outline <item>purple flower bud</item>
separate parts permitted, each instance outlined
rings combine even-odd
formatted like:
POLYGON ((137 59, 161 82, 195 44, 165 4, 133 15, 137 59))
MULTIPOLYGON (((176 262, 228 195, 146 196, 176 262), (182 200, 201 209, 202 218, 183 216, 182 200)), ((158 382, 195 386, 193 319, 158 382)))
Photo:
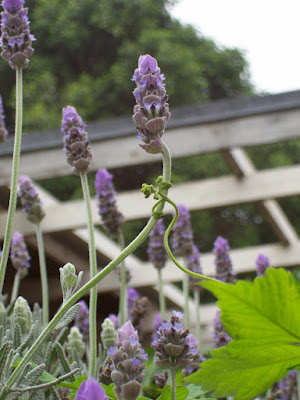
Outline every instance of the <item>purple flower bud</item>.
POLYGON ((158 387, 163 388, 167 385, 168 377, 168 372, 166 369, 163 374, 158 374, 154 375, 154 379, 155 383, 158 387))
POLYGON ((164 244, 164 238, 165 230, 164 225, 162 220, 160 218, 154 228, 151 232, 149 238, 149 243, 147 251, 150 260, 157 269, 161 269, 164 267, 168 257, 164 244))
POLYGON ((2 143, 5 141, 8 134, 8 133, 5 126, 5 116, 3 107, 3 103, 1 95, 0 96, 0 143, 2 143))
POLYGON ((220 313, 218 310, 215 315, 214 322, 214 330, 212 335, 214 343, 214 348, 218 348, 224 346, 226 346, 231 340, 230 336, 228 335, 223 326, 220 320, 220 313))
POLYGON ((1 14, 1 35, 0 44, 2 47, 2 56, 9 64, 12 69, 16 69, 17 67, 26 68, 29 63, 29 59, 34 50, 31 46, 33 40, 35 40, 34 36, 30 33, 29 25, 30 23, 27 16, 28 8, 23 8, 24 0, 3 0, 2 5, 4 10, 1 14))
POLYGON ((67 106, 66 108, 63 108, 62 129, 61 130, 64 135, 64 151, 67 157, 67 161, 73 168, 76 175, 87 172, 89 167, 92 156, 90 145, 88 138, 87 133, 85 129, 86 125, 78 114, 75 108, 71 106, 67 106))
POLYGON ((13 267, 15 268, 22 279, 27 276, 28 272, 28 270, 30 267, 30 260, 31 258, 28 252, 28 251, 24 238, 22 234, 18 232, 14 232, 11 243, 11 250, 10 257, 13 267))
POLYGON ((135 400, 139 396, 144 375, 145 365, 142 363, 147 359, 147 355, 141 347, 138 337, 138 333, 134 329, 130 321, 127 321, 118 331, 118 339, 114 347, 110 349, 109 354, 111 357, 113 362, 112 367, 111 378, 114 384, 114 390, 118 400, 135 400))
MULTIPOLYGON (((198 247, 194 244, 192 248, 192 253, 188 256, 187 261, 188 269, 196 273, 201 274, 202 274, 201 266, 200 261, 200 253, 198 247)), ((191 286, 195 289, 199 290, 202 288, 196 283, 199 283, 199 279, 190 275, 189 276, 189 281, 191 286)))
POLYGON ((296 372, 294 371, 290 371, 282 380, 278 382, 278 389, 276 399, 285 400, 290 400, 296 397, 297 397, 297 385, 296 372))
POLYGON ((270 263, 268 257, 263 254, 259 254, 256 260, 257 274, 257 276, 264 276, 265 274, 266 269, 269 267, 270 263))
POLYGON ((140 296, 138 292, 133 288, 128 288, 127 293, 127 298, 129 313, 132 308, 134 304, 134 303, 140 296))
POLYGON ((87 305, 85 301, 83 300, 79 300, 80 307, 79 311, 75 318, 75 326, 79 329, 83 336, 84 341, 87 343, 89 339, 89 310, 87 305))
POLYGON ((120 233, 120 229, 124 221, 122 214, 117 210, 115 195, 116 194, 113 185, 112 180, 113 176, 105 169, 99 169, 96 175, 95 182, 95 186, 97 194, 98 202, 99 214, 101 217, 105 230, 113 237, 118 237, 120 233))
POLYGON ((202 355, 200 353, 197 340, 192 334, 188 334, 187 341, 190 347, 190 351, 192 355, 193 360, 191 364, 186 367, 182 372, 184 377, 186 377, 192 374, 200 369, 200 364, 207 359, 202 355))
POLYGON ((22 206, 27 216, 27 219, 33 223, 40 223, 44 217, 45 214, 42 208, 42 203, 36 190, 31 180, 28 176, 20 176, 18 180, 19 189, 18 195, 21 201, 22 206))
POLYGON ((87 381, 85 380, 82 382, 78 390, 76 395, 75 400, 108 400, 104 390, 101 386, 93 377, 89 377, 87 381))
POLYGON ((115 329, 118 329, 119 325, 119 320, 117 315, 113 314, 110 314, 109 313, 108 318, 114 323, 115 329))
POLYGON ((163 74, 161 74, 156 60, 151 56, 147 54, 139 57, 138 66, 133 75, 132 80, 135 81, 137 86, 133 93, 137 103, 133 110, 133 119, 137 126, 138 138, 141 138, 145 144, 140 146, 150 153, 162 153, 162 145, 161 138, 164 132, 165 127, 171 115, 169 111, 168 97, 165 90, 163 80, 165 79, 163 74))
POLYGON ((157 331, 162 324, 163 322, 161 314, 156 314, 154 318, 153 325, 153 331, 155 337, 157 331))
POLYGON ((180 204, 178 206, 178 218, 173 228, 172 233, 171 242, 171 246, 176 256, 187 256, 191 254, 193 250, 193 234, 190 221, 190 215, 188 209, 184 205, 180 204))
POLYGON ((188 329, 184 329, 183 325, 180 321, 183 319, 183 314, 179 312, 174 311, 169 321, 162 323, 157 332, 157 335, 152 342, 152 346, 155 351, 154 361, 160 368, 184 368, 193 362, 193 355, 191 352, 190 346, 187 339, 189 333, 188 329))
POLYGON ((230 258, 228 252, 230 248, 227 240, 220 236, 218 236, 215 242, 213 251, 216 257, 215 259, 216 271, 215 278, 221 281, 229 283, 233 283, 236 281, 235 277, 235 273, 232 268, 232 263, 230 258))

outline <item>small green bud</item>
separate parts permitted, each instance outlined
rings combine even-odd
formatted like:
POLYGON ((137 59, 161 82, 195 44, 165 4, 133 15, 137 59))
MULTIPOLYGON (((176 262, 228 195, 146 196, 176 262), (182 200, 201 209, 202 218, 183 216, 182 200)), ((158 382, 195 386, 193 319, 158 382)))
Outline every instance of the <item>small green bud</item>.
POLYGON ((63 266, 65 267, 60 268, 60 274, 61 284, 64 288, 69 289, 71 289, 76 285, 77 281, 76 270, 74 265, 70 263, 68 263, 63 266))
POLYGON ((72 356, 72 351, 76 349, 77 354, 80 359, 84 356, 85 352, 85 345, 83 341, 83 337, 78 328, 74 326, 75 327, 72 327, 68 336, 68 344, 69 342, 68 350, 71 354, 72 356))
POLYGON ((18 323, 21 329, 22 334, 24 335, 28 334, 31 328, 33 322, 32 317, 32 313, 26 299, 25 299, 21 296, 19 296, 16 301, 13 310, 13 319, 14 323, 18 323))
POLYGON ((115 328, 114 323, 108 318, 106 318, 102 324, 102 328, 101 337, 104 348, 107 350, 112 346, 114 346, 117 338, 117 332, 115 328))

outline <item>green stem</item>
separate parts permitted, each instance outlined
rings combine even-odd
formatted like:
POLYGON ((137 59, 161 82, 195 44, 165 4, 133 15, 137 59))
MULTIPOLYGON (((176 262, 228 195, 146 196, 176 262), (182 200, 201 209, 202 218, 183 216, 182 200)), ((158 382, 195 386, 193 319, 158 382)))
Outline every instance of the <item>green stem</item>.
POLYGON ((14 279, 14 281, 12 291, 10 303, 11 307, 12 306, 16 299, 18 295, 20 284, 21 279, 20 277, 20 273, 18 272, 16 272, 14 279))
MULTIPOLYGON (((9 378, 6 384, 6 388, 2 394, 0 400, 4 400, 16 380, 39 348, 44 342, 64 315, 70 308, 73 305, 93 287, 106 276, 130 254, 134 252, 143 242, 149 235, 155 226, 158 220, 156 216, 152 216, 145 227, 133 241, 113 260, 93 278, 88 281, 85 285, 72 295, 72 297, 63 304, 52 319, 29 349, 9 378)), ((164 145, 163 160, 163 175, 164 179, 170 179, 171 160, 168 148, 164 145)), ((163 211, 164 202, 159 201, 159 211, 163 211)))
POLYGON ((193 292, 194 296, 194 301, 196 312, 196 336, 198 341, 198 345, 200 353, 202 352, 202 338, 201 327, 200 308, 200 293, 198 289, 196 288, 195 287, 193 292))
POLYGON ((22 77, 22 68, 20 67, 16 69, 16 109, 15 132, 15 137, 13 154, 12 169, 10 193, 10 196, 4 241, 0 266, 0 294, 2 294, 6 270, 7 263, 11 241, 13 228, 13 223, 14 217, 17 201, 17 184, 19 168, 20 155, 22 132, 23 101, 23 97, 22 90, 23 86, 22 77))
POLYGON ((162 270, 160 269, 157 270, 158 274, 158 279, 159 295, 159 299, 160 313, 163 321, 164 320, 166 319, 166 307, 164 294, 163 289, 162 274, 162 270))
POLYGON ((184 272, 183 279, 183 285, 184 303, 184 314, 185 328, 190 329, 190 322, 189 303, 189 279, 187 274, 185 273, 184 272))
MULTIPOLYGON (((121 283, 120 292, 120 299, 119 308, 120 324, 121 326, 127 321, 128 317, 127 295, 126 273, 126 269, 125 260, 123 260, 121 264, 121 274, 120 279, 121 283)), ((124 235, 120 231, 119 238, 119 242, 121 250, 122 251, 125 247, 125 242, 124 235)))
POLYGON ((171 400, 176 400, 176 371, 175 367, 172 366, 170 369, 170 373, 171 379, 170 378, 171 394, 171 400))
MULTIPOLYGON (((97 358, 97 289, 96 285, 91 288, 90 292, 89 311, 89 376, 96 378, 97 358)), ((92 217, 91 202, 87 177, 87 173, 81 173, 80 175, 84 199, 86 208, 88 228, 89 232, 89 253, 90 275, 90 279, 93 279, 97 274, 97 261, 95 245, 94 233, 94 229, 92 217)))
POLYGON ((43 323, 45 327, 48 324, 49 320, 49 294, 48 285, 47 272, 45 256, 43 237, 39 223, 36 223, 35 226, 37 240, 40 270, 41 279, 42 293, 42 297, 43 319, 43 323))

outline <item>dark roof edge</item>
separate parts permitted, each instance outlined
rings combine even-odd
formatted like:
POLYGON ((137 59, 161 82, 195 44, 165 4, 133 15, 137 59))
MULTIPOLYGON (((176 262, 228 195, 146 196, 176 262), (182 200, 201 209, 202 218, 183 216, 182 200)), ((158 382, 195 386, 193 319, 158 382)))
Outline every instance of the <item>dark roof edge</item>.
MULTIPOLYGON (((201 104, 179 107, 171 110, 172 116, 168 125, 169 128, 178 128, 184 126, 188 126, 244 117, 266 113, 287 110, 295 108, 300 108, 300 90, 296 91, 288 92, 277 94, 258 96, 244 96, 233 99, 224 99, 205 104, 201 104)), ((91 141, 95 141, 116 138, 131 135, 135 132, 134 125, 130 116, 123 116, 112 119, 96 121, 88 124, 89 137, 91 141)), ((22 152, 27 152, 44 149, 56 148, 62 146, 62 135, 59 128, 40 132, 36 132, 23 136, 22 143, 22 152)), ((5 143, 0 146, 0 155, 7 155, 12 153, 13 147, 13 136, 11 135, 5 143)))

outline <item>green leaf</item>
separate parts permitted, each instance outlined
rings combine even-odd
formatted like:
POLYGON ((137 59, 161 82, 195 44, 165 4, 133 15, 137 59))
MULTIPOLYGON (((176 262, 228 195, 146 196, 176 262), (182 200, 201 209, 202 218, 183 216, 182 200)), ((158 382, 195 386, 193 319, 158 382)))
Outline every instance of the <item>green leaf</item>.
POLYGON ((203 390, 202 386, 191 384, 187 387, 188 391, 188 398, 187 396, 186 400, 195 400, 200 399, 203 394, 207 392, 207 390, 203 390))
POLYGON ((221 321, 229 335, 234 339, 255 339, 268 338, 271 340, 300 343, 300 316, 298 311, 300 307, 300 301, 299 288, 292 274, 283 269, 275 269, 271 268, 266 271, 266 276, 255 279, 253 283, 242 281, 238 281, 235 285, 218 282, 209 281, 202 283, 204 287, 210 290, 219 300, 217 304, 221 310, 221 321))
POLYGON ((114 391, 114 383, 112 383, 108 385, 102 384, 101 382, 101 385, 105 391, 106 395, 108 396, 109 400, 111 399, 113 400, 117 400, 117 398, 114 391))
MULTIPOLYGON (((176 400, 186 400, 189 392, 187 388, 184 386, 177 386, 176 389, 176 400)), ((170 385, 166 385, 168 386, 165 386, 161 394, 158 398, 157 400, 171 400, 171 389, 170 385)))
POLYGON ((209 391, 214 391, 214 396, 219 397, 234 396, 234 400, 251 400, 268 389, 273 383, 277 382, 285 376, 290 369, 296 368, 300 368, 300 347, 295 345, 276 341, 270 342, 268 338, 260 340, 246 341, 243 340, 230 342, 228 346, 217 349, 212 351, 213 358, 205 361, 201 365, 201 369, 185 379, 188 382, 199 384, 205 389, 209 391))

